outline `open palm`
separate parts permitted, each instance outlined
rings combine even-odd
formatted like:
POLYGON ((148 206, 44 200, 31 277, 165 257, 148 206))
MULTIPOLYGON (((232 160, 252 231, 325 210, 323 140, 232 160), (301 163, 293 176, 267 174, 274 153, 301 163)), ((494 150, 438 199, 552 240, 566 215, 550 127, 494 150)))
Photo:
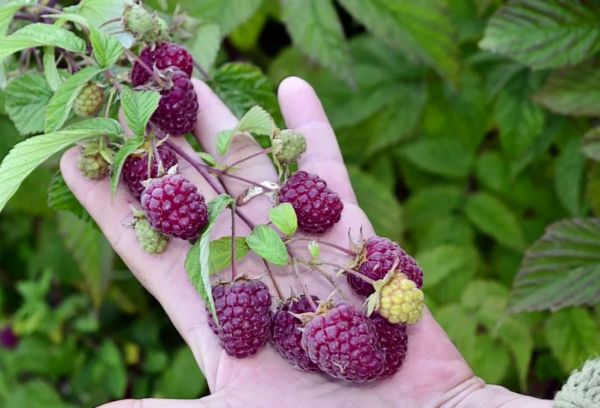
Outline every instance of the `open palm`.
MULTIPOLYGON (((150 255, 140 250, 133 230, 125 225, 131 217, 130 205, 137 204, 122 185, 111 201, 109 181, 92 181, 81 176, 77 170, 78 149, 72 149, 63 156, 61 167, 66 182, 98 224, 116 251, 147 290, 157 298, 192 351, 209 384, 212 394, 202 399, 181 401, 152 399, 119 401, 104 406, 112 408, 178 408, 207 406, 256 407, 381 407, 469 407, 473 406, 498 407, 549 407, 551 403, 512 393, 500 387, 486 385, 474 375, 455 347, 427 310, 420 322, 408 329, 409 338, 407 358, 397 374, 389 379, 369 384, 357 385, 334 380, 324 375, 310 374, 294 369, 269 346, 252 357, 240 360, 227 356, 218 343, 217 337, 209 330, 202 300, 189 282, 183 265, 190 244, 180 240, 172 240, 166 252, 159 255, 150 255)), ((358 206, 334 134, 318 99, 310 86, 299 78, 289 78, 280 85, 279 101, 287 126, 304 133, 309 147, 299 163, 299 168, 323 177, 344 201, 342 220, 322 238, 329 241, 345 244, 349 228, 357 233, 361 228, 365 237, 373 235, 372 227, 362 210, 358 206)), ((199 103, 198 118, 195 135, 205 150, 216 157, 216 134, 221 130, 234 128, 237 119, 212 91, 202 82, 194 81, 199 103)), ((262 154, 239 165, 238 174, 255 181, 276 180, 276 173, 269 159, 262 154)), ((229 155, 221 159, 225 163, 232 163, 257 151, 259 147, 250 137, 235 137, 229 155)), ((267 210, 272 204, 262 196, 242 207, 241 211, 255 223, 267 222, 267 210)), ((208 201, 217 194, 193 168, 180 158, 179 171, 197 185, 208 201)), ((312 292, 324 299, 331 291, 331 286, 322 276, 307 270, 302 273, 312 292)), ((301 292, 290 267, 275 270, 276 279, 285 295, 301 292)), ((239 272, 255 277, 265 276, 265 268, 259 259, 251 256, 239 265, 239 272)), ((236 180, 224 178, 217 181, 235 196, 249 186, 236 180)), ((214 238, 229 234, 230 218, 223 213, 213 231, 214 238)), ((322 247, 322 257, 330 261, 342 262, 339 254, 322 247)), ((249 227, 239 219, 236 228, 240 236, 249 233, 249 227)), ((295 251, 301 257, 308 258, 304 244, 296 243, 295 251)), ((182 137, 173 141, 193 154, 192 149, 182 137)))

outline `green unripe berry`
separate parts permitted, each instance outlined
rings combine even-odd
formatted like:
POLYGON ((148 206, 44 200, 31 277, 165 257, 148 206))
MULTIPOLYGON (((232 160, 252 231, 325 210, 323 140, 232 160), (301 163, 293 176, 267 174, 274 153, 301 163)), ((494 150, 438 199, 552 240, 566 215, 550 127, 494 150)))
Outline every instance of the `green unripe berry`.
POLYGON ((139 218, 135 221, 135 225, 134 227, 138 241, 141 247, 145 252, 154 254, 161 253, 166 249, 169 241, 167 237, 154 229, 152 227, 146 218, 139 218))
POLYGON ((88 117, 95 116, 99 111, 102 106, 104 97, 104 90, 94 82, 91 82, 84 86, 84 87, 76 98, 73 105, 73 110, 77 116, 88 117))
POLYGON ((135 35, 143 36, 153 28, 153 15, 145 10, 143 6, 137 4, 126 6, 123 15, 123 21, 125 29, 135 35))
POLYGON ((281 163, 288 164, 297 161, 300 156, 306 151, 306 141, 304 135, 295 131, 289 129, 285 129, 280 131, 276 131, 272 139, 272 148, 275 159, 281 163))

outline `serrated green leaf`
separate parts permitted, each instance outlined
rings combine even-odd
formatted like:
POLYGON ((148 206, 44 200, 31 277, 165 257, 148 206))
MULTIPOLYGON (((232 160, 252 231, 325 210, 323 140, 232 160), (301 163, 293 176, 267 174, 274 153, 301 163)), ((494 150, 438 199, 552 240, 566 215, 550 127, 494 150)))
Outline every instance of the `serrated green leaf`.
POLYGON ((467 217, 473 224, 477 228, 482 232, 496 239, 499 243, 516 250, 522 251, 525 243, 523 232, 517 218, 503 202, 488 193, 480 192, 469 197, 465 208, 465 213, 467 217))
MULTIPOLYGON (((209 256, 210 272, 211 276, 214 275, 231 266, 231 237, 224 237, 211 241, 209 247, 210 254, 209 256)), ((235 246, 236 254, 236 261, 239 262, 245 258, 250 250, 244 237, 236 237, 236 242, 235 246)))
POLYGON ((43 46, 55 46, 73 52, 80 53, 84 53, 86 50, 85 42, 74 34, 69 31, 53 25, 38 23, 33 23, 25 26, 8 36, 1 39, 2 43, 2 47, 0 47, 0 59, 4 58, 16 52, 29 48, 43 46))
POLYGON ((81 140, 92 137, 107 134, 107 129, 114 128, 114 120, 110 119, 96 119, 94 122, 95 129, 85 129, 86 125, 80 125, 82 129, 64 129, 60 131, 42 135, 25 140, 16 145, 4 158, 0 166, 0 211, 3 209, 7 202, 17 190, 24 179, 39 165, 51 156, 68 146, 81 140), (103 122, 107 126, 100 126, 103 122))
POLYGON ((270 136, 273 132, 274 126, 273 118, 264 109, 259 106, 253 106, 240 120, 236 127, 237 131, 253 133, 259 135, 266 135, 270 136))
POLYGON ((81 220, 71 213, 60 213, 59 220, 59 228, 66 247, 75 259, 84 278, 86 288, 90 294, 94 305, 97 309, 101 304, 105 292, 111 279, 112 273, 112 262, 114 254, 109 244, 99 230, 92 223, 81 220))
POLYGON ((465 270, 470 269, 474 271, 477 265, 477 261, 478 255, 471 246, 462 246, 447 244, 417 254, 416 259, 424 272, 424 284, 426 289, 434 286, 445 278, 454 274, 463 274, 465 270))
POLYGON ((73 194, 64 180, 60 171, 57 171, 53 177, 48 188, 47 199, 47 203, 48 207, 56 211, 68 211, 74 214, 80 219, 84 221, 90 221, 91 219, 89 214, 73 194))
POLYGON ((281 0, 281 16, 292 39, 293 44, 299 48, 306 55, 328 69, 332 70, 334 74, 348 81, 353 78, 349 48, 345 40, 343 29, 331 0, 281 0))
POLYGON ((563 145, 559 156, 554 163, 554 184, 558 199, 571 216, 576 216, 581 214, 582 210, 582 197, 583 181, 585 165, 585 159, 581 151, 581 139, 579 137, 571 139, 563 145))
POLYGON ((90 25, 100 28, 104 32, 108 34, 118 32, 114 35, 124 47, 129 48, 133 45, 135 38, 128 32, 124 32, 121 20, 124 10, 128 2, 121 0, 82 0, 76 9, 78 14, 82 16, 88 21, 90 25))
POLYGON ((545 330, 546 339, 553 354, 561 364, 565 372, 569 372, 577 368, 586 360, 600 353, 600 329, 597 323, 592 317, 588 311, 577 308, 570 308, 558 312, 550 316, 546 323, 545 330))
POLYGON ((234 134, 234 130, 225 130, 218 133, 216 143, 217 151, 219 155, 224 156, 229 150, 234 134))
POLYGON ((99 65, 104 68, 107 68, 116 63, 116 62, 123 53, 124 49, 121 43, 114 37, 101 31, 95 27, 91 26, 90 28, 90 39, 93 49, 94 56, 99 65))
POLYGON ((42 59, 46 81, 52 91, 57 91, 62 83, 62 79, 59 74, 56 64, 55 51, 55 47, 45 47, 43 57, 42 59))
POLYGON ((364 210, 375 230, 379 235, 388 237, 393 240, 397 240, 401 239, 404 227, 402 216, 402 208, 393 193, 378 180, 371 175, 351 165, 348 169, 351 181, 360 206, 364 210))
POLYGON ((454 138, 450 137, 445 138, 427 139, 418 141, 403 148, 401 152, 403 156, 416 166, 425 171, 441 175, 452 178, 464 178, 469 174, 473 165, 474 158, 472 153, 467 150, 463 145, 454 138))
POLYGON ((600 116, 600 66, 595 62, 579 64, 578 66, 566 68, 552 72, 544 86, 534 95, 533 100, 555 113, 566 115, 585 116, 600 116))
POLYGON ((592 55, 600 49, 600 7, 593 2, 562 0, 514 0, 497 10, 487 24, 484 37, 479 44, 480 48, 510 57, 535 69, 553 68, 565 65, 575 64, 592 55))
POLYGON ((268 212, 270 221, 286 236, 292 236, 296 232, 297 228, 297 218, 296 213, 293 207, 290 203, 282 203, 272 208, 268 212))
POLYGON ((600 219, 591 218, 589 219, 569 219, 557 222, 549 226, 543 236, 528 249, 519 271, 514 281, 509 302, 509 310, 514 313, 538 310, 557 310, 568 306, 591 305, 600 300, 600 219))
POLYGON ((81 130, 86 131, 88 130, 93 131, 104 132, 108 136, 117 136, 122 134, 123 130, 119 122, 113 119, 97 117, 83 120, 72 123, 68 125, 61 130, 81 130))
POLYGON ((25 5, 30 4, 30 2, 26 1, 11 1, 0 7, 0 36, 4 36, 8 30, 8 29, 13 18, 17 11, 25 5))
POLYGON ((53 95, 48 104, 46 112, 45 128, 45 132, 48 133, 55 131, 61 128, 68 118, 75 100, 85 85, 104 69, 95 66, 91 66, 85 68, 78 72, 68 77, 67 79, 53 95))
POLYGON ((263 0, 245 0, 241 2, 236 0, 183 0, 180 4, 190 6, 186 9, 193 10, 193 15, 203 19, 207 19, 220 25, 222 35, 225 36, 238 26, 248 20, 256 12, 263 2, 263 0))
POLYGON ((130 129, 135 135, 142 136, 145 134, 147 125, 150 118, 158 106, 160 99, 160 93, 156 91, 133 91, 128 87, 123 87, 121 94, 121 103, 127 123, 130 129))
POLYGON ((269 262, 281 266, 286 265, 289 261, 289 257, 284 243, 277 233, 272 229, 264 225, 257 225, 250 235, 246 237, 246 241, 251 250, 269 262))
POLYGON ((52 96, 52 92, 49 88, 43 76, 38 73, 27 73, 10 81, 5 92, 5 108, 10 118, 22 135, 26 135, 43 131, 46 112, 46 107, 52 96))
POLYGON ((260 69, 252 65, 243 63, 229 63, 221 66, 217 69, 210 84, 217 94, 239 119, 253 106, 257 105, 261 106, 277 120, 280 116, 273 85, 268 78, 262 73, 260 69))
POLYGON ((357 20, 364 24, 370 32, 389 45, 402 51, 415 60, 423 61, 434 68, 444 77, 454 83, 458 83, 459 73, 458 50, 455 32, 444 0, 424 0, 416 2, 405 1, 372 0, 367 2, 360 0, 339 0, 343 7, 357 20))
POLYGON ((187 42, 187 48, 192 55, 195 61, 206 71, 208 71, 212 68, 217 56, 220 47, 221 39, 221 32, 219 26, 216 24, 205 23, 200 26, 194 36, 187 42))
POLYGON ((127 157, 140 148, 144 142, 144 135, 139 135, 127 139, 123 145, 115 155, 113 161, 112 165, 111 182, 111 192, 113 196, 116 192, 121 176, 122 169, 127 157))
POLYGON ((191 283, 196 290, 201 296, 206 306, 209 310, 215 322, 219 322, 216 314, 214 302, 212 295, 210 276, 210 233, 218 217, 222 211, 234 202, 232 197, 222 194, 212 199, 208 204, 208 224, 205 229, 200 238, 189 250, 185 262, 185 268, 191 283))

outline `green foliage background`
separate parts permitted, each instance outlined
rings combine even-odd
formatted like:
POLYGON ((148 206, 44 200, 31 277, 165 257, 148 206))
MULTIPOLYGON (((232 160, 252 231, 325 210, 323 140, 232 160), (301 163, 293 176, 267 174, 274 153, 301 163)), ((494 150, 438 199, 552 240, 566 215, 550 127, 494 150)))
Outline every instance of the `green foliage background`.
MULTIPOLYGON (((277 116, 275 85, 288 75, 299 75, 315 86, 335 129, 360 202, 379 234, 398 240, 419 261, 425 271, 425 289, 429 307, 476 372, 484 380, 538 396, 551 397, 570 371, 600 351, 600 307, 592 305, 598 301, 598 226, 588 218, 600 211, 600 175, 597 131, 591 131, 600 112, 600 81, 594 56, 600 48, 600 5, 595 1, 539 0, 503 1, 450 0, 394 1, 378 0, 180 0, 181 9, 202 22, 185 42, 213 77, 211 84, 238 116, 257 102, 277 116), (577 216, 584 220, 555 226, 554 233, 532 247, 552 222, 577 216), (558 253, 572 243, 568 256, 558 253), (531 255, 522 263, 526 248, 531 255), (536 264, 540 256, 548 262, 536 264)), ((56 407, 91 406, 117 398, 155 396, 190 399, 208 391, 191 355, 156 303, 118 260, 96 228, 69 213, 49 210, 46 193, 55 173, 58 157, 33 172, 0 216, 0 328, 11 326, 20 339, 17 349, 0 349, 0 405, 8 407, 37 406, 56 407)), ((2 91, 0 95, 0 158, 22 138, 6 115, 12 103, 2 91)), ((173 11, 175 2, 148 2, 159 10, 173 11)))

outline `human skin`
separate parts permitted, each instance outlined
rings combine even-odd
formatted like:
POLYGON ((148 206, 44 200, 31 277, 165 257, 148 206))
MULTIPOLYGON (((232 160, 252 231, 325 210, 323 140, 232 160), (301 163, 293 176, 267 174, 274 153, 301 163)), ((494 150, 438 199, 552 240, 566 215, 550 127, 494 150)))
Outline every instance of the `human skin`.
MULTIPOLYGON (((551 407, 552 402, 520 395, 498 386, 488 385, 476 377, 449 338, 426 309, 422 320, 409 328, 408 352, 405 362, 397 374, 388 379, 368 384, 352 384, 332 379, 320 374, 309 374, 295 369, 279 356, 270 345, 254 356, 241 360, 227 356, 209 328, 203 302, 188 280, 183 266, 189 243, 173 238, 164 254, 153 255, 143 252, 136 241, 134 230, 126 225, 131 216, 130 204, 136 204, 122 183, 112 201, 108 180, 95 181, 84 178, 77 169, 78 150, 74 148, 66 152, 61 161, 61 169, 65 180, 75 195, 93 217, 113 247, 139 281, 160 303, 176 328, 192 351, 209 385, 212 395, 196 400, 171 400, 159 399, 125 400, 104 404, 104 408, 280 407, 439 407, 534 408, 551 407)), ((341 221, 330 231, 322 235, 323 240, 347 245, 349 229, 356 236, 361 229, 364 238, 375 234, 364 212, 357 204, 335 136, 320 102, 313 89, 305 81, 291 76, 281 83, 278 93, 280 107, 287 126, 304 134, 309 147, 299 162, 299 169, 321 176, 345 203, 341 221)), ((205 150, 227 164, 258 151, 258 146, 250 137, 236 136, 227 157, 220 157, 216 150, 216 135, 219 131, 233 128, 238 120, 205 83, 193 80, 200 104, 195 136, 205 150)), ((255 181, 276 180, 276 173, 269 159, 264 154, 240 164, 236 173, 255 181)), ((239 209, 256 224, 267 222, 267 211, 273 204, 264 197, 259 197, 239 209)), ((196 184, 208 201, 217 194, 199 174, 180 157, 179 172, 196 184)), ((302 292, 290 267, 275 269, 275 276, 284 295, 302 292)), ((325 298, 333 289, 320 275, 302 269, 303 279, 315 295, 325 298)), ((260 278, 274 289, 265 274, 264 264, 251 255, 238 266, 238 272, 260 278)), ((217 181, 235 197, 243 192, 247 184, 224 177, 217 181)), ((229 214, 223 213, 212 232, 214 237, 228 235, 231 227, 229 214)), ((321 254, 329 262, 344 263, 343 254, 322 245, 321 254)), ((301 258, 308 259, 305 243, 294 243, 294 253, 301 258)), ((236 224, 236 233, 246 235, 251 230, 239 218, 236 224)), ((181 138, 171 138, 181 147, 193 153, 191 147, 181 138)), ((340 286, 348 293, 345 279, 339 279, 340 286)))

